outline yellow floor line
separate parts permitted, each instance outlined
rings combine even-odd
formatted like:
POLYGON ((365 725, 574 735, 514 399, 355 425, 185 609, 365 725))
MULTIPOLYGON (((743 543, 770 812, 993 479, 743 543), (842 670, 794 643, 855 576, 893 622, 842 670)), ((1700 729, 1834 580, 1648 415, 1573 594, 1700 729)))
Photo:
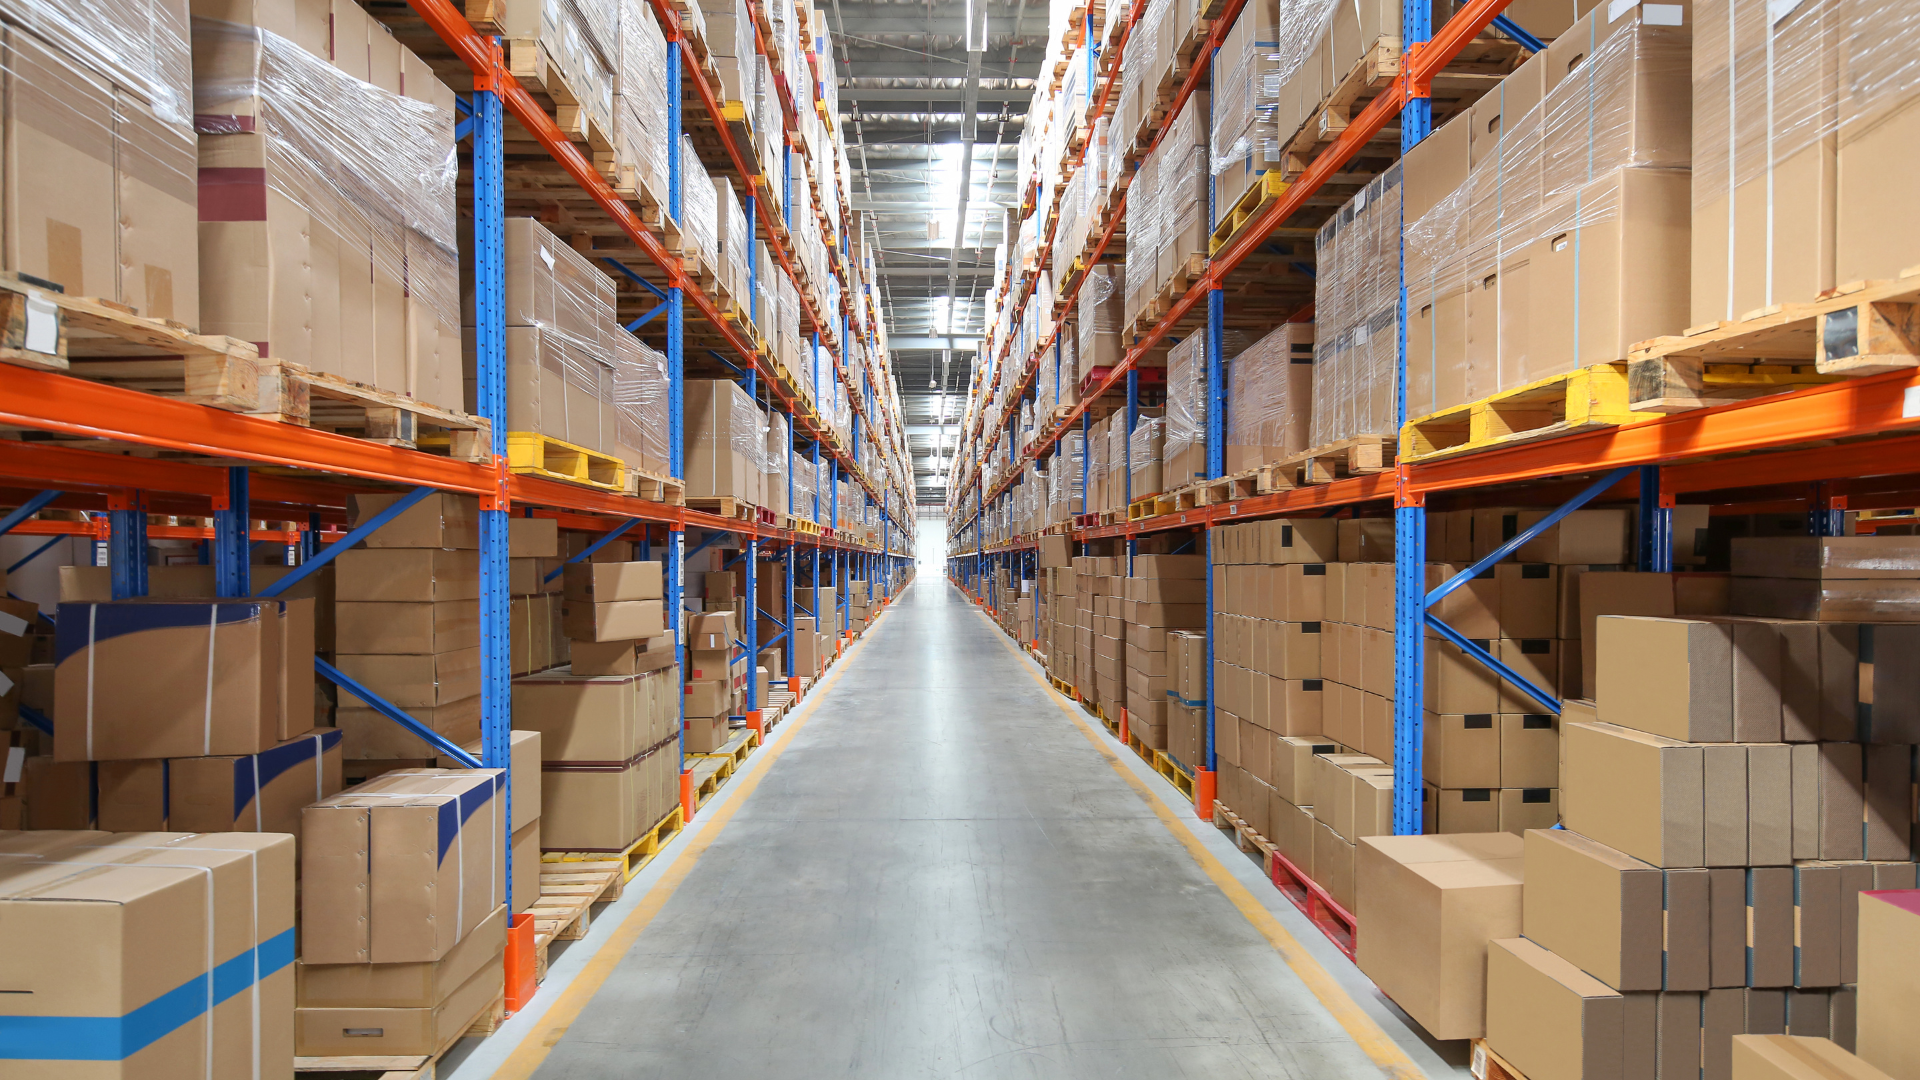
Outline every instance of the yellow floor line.
MULTIPOLYGON (((1368 1057, 1381 1067, 1385 1076, 1397 1078, 1425 1078, 1425 1074, 1354 1000, 1324 967, 1303 947, 1176 815, 1098 736, 1077 705, 1053 689, 1032 666, 1026 671, 1108 762, 1111 768, 1138 792, 1214 884, 1269 943, 1368 1057)), ((1017 655, 1024 655, 1002 634, 1002 644, 1017 655)), ((985 622, 999 630, 986 615, 975 610, 985 622)))
POLYGON ((686 880, 703 854, 772 767, 830 689, 848 669, 849 663, 888 609, 883 609, 860 638, 842 657, 835 673, 809 691, 806 704, 793 718, 782 723, 783 733, 763 751, 761 766, 742 779, 740 787, 679 854, 546 1012, 522 1039, 504 1063, 493 1074, 494 1080, 523 1080, 532 1076, 681 884, 686 880))

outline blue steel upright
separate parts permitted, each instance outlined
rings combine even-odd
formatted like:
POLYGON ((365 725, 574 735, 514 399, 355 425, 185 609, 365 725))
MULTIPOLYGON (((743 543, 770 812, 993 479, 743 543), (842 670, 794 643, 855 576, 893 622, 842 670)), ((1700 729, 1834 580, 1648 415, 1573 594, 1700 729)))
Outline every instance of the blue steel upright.
POLYGON ((250 572, 251 552, 250 525, 249 470, 244 466, 228 467, 228 493, 225 507, 214 513, 215 536, 212 545, 216 596, 234 598, 251 596, 250 572))
POLYGON ((1207 293, 1207 338, 1205 344, 1205 411, 1206 479, 1216 479, 1225 474, 1224 455, 1225 448, 1224 321, 1224 290, 1214 287, 1207 293))
MULTIPOLYGON (((1396 835, 1414 835, 1422 832, 1425 611, 1425 502, 1397 489, 1395 509, 1395 721, 1393 827, 1396 835)), ((1403 218, 1400 262, 1397 331, 1396 432, 1407 421, 1407 296, 1405 273, 1403 218)), ((1431 98, 1423 94, 1405 102, 1400 113, 1402 155, 1432 133, 1431 98)), ((1431 8, 1422 0, 1403 0, 1402 23, 1404 40, 1410 45, 1431 40, 1431 8)), ((1404 470, 1398 488, 1404 488, 1404 470)))
MULTIPOLYGON (((684 291, 676 277, 668 292, 667 354, 669 382, 668 420, 670 472, 674 480, 684 482, 684 291)), ((681 160, 682 95, 680 74, 684 41, 676 40, 668 42, 666 79, 668 104, 667 142, 669 174, 668 211, 676 223, 681 220, 683 205, 683 164, 681 160)), ((673 628, 676 672, 685 672, 684 607, 682 598, 684 586, 685 526, 673 525, 669 530, 666 573, 667 614, 673 628)), ((681 722, 677 725, 682 809, 684 818, 691 820, 693 810, 686 768, 684 695, 678 697, 681 722)))
MULTIPOLYGON (((505 368, 504 132, 502 103, 496 93, 484 90, 473 93, 474 228, 476 409, 491 425, 491 453, 497 469, 504 473, 507 427, 505 368)), ((504 489, 483 504, 479 517, 481 663, 482 761, 488 768, 510 769, 511 690, 509 512, 504 489)), ((503 853, 509 890, 513 879, 511 842, 503 853)), ((511 783, 504 794, 511 800, 511 783)), ((509 891, 508 910, 513 910, 509 891)))
POLYGON ((147 539, 147 503, 145 491, 134 490, 111 500, 109 514, 109 565, 113 600, 120 600, 146 596, 148 592, 147 539))

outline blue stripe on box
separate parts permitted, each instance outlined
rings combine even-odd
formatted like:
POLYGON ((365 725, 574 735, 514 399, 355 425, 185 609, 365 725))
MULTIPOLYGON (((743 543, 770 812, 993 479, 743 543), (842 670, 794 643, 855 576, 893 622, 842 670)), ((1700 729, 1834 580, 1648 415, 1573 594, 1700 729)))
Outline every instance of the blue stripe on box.
MULTIPOLYGON (((0 1015, 0 1060, 51 1061, 117 1061, 129 1058, 204 1015, 207 1010, 209 975, 199 975, 124 1015, 116 1017, 0 1015)), ((294 932, 291 928, 217 966, 211 976, 215 1005, 247 991, 254 983, 256 953, 259 978, 267 977, 292 964, 294 956, 294 932)))
POLYGON ((221 624, 255 620, 261 616, 262 602, 235 601, 211 605, 199 602, 168 603, 143 601, 135 603, 60 603, 55 633, 55 663, 61 663, 93 644, 115 637, 166 629, 207 627, 209 621, 209 606, 215 609, 214 619, 221 624))

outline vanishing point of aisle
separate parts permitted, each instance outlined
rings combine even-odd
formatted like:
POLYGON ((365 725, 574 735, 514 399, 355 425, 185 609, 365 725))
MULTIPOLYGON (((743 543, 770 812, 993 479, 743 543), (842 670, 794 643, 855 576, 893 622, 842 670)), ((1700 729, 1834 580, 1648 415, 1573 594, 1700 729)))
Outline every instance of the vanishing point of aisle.
POLYGON ((626 1078, 1086 1078, 1419 1076, 1403 1051, 1336 981, 1283 929, 1277 947, 1219 884, 1225 868, 1176 836, 1162 814, 1065 713, 1028 664, 956 589, 932 576, 912 585, 854 652, 766 773, 571 1025, 546 1036, 554 1045, 536 1075, 544 1080, 626 1078))

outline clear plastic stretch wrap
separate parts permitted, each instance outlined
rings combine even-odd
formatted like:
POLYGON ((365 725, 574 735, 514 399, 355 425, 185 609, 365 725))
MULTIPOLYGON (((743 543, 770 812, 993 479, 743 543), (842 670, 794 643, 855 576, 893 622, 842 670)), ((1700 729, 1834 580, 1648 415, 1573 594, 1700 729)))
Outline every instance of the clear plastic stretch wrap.
MULTIPOLYGON (((1246 7, 1224 39, 1214 63, 1217 72, 1211 146, 1210 169, 1217 177, 1232 165, 1253 159, 1260 162, 1278 160, 1281 140, 1292 136, 1300 107, 1289 110, 1289 118, 1277 117, 1282 92, 1298 73, 1327 76, 1310 63, 1340 5, 1337 0, 1279 0, 1276 23, 1265 19, 1277 9, 1257 4, 1246 7)), ((1319 94, 1302 95, 1297 89, 1291 96, 1312 96, 1301 108, 1318 106, 1319 94)), ((1398 33, 1397 17, 1390 32, 1398 33)))
POLYGON ((1153 279, 1156 290, 1187 264, 1191 256, 1208 255, 1210 180, 1207 168, 1207 119, 1210 96, 1204 91, 1196 91, 1182 108, 1151 155, 1156 160, 1155 203, 1157 208, 1159 264, 1153 279))
MULTIPOLYGON (((1183 486, 1207 475, 1206 435, 1208 400, 1207 327, 1201 326, 1177 343, 1168 353, 1163 461, 1166 465, 1165 483, 1171 488, 1183 486)), ((1244 332, 1229 328, 1222 334, 1223 360, 1229 363, 1248 347, 1244 332)))
MULTIPOLYGON (((459 349, 452 339, 461 311, 452 111, 432 100, 403 96, 352 76, 286 38, 250 25, 194 20, 196 67, 192 106, 199 135, 200 286, 216 318, 201 328, 261 342, 263 351, 454 408, 461 401, 459 349), (319 261, 323 245, 340 267, 336 279, 312 271, 311 302, 294 311, 274 293, 258 316, 264 278, 319 261), (355 282, 372 282, 371 295, 346 287, 355 282), (298 229, 299 245, 273 228, 298 229)), ((403 54, 424 92, 439 86, 423 63, 403 54)))
POLYGON ((681 138, 680 165, 682 172, 682 231, 688 241, 710 265, 716 264, 717 240, 717 217, 716 194, 711 180, 700 162, 691 136, 682 134, 681 138))
POLYGON ((804 458, 796 454, 793 458, 791 473, 791 495, 792 501, 789 512, 804 519, 816 522, 814 506, 814 495, 817 489, 817 472, 811 458, 804 458))
POLYGON ((1160 159, 1158 154, 1148 154, 1142 161, 1127 190, 1126 224, 1127 228, 1127 246, 1124 283, 1126 298, 1123 308, 1129 321, 1147 294, 1157 285, 1159 249, 1161 240, 1161 217, 1157 189, 1160 159))
MULTIPOLYGON (((1474 106, 1470 114, 1436 134, 1434 150, 1409 156, 1409 221, 1405 233, 1408 328, 1408 416, 1416 417, 1589 365, 1624 360, 1632 343, 1685 329, 1689 318, 1689 199, 1700 198, 1688 171, 1695 141, 1688 97, 1693 31, 1670 6, 1615 7, 1618 17, 1609 23, 1604 9, 1583 19, 1474 106), (1434 198, 1428 175, 1459 168, 1472 139, 1474 166, 1452 191, 1434 198), (1542 96, 1548 72, 1571 70, 1542 96)), ((1348 347, 1318 306, 1322 358, 1348 347)), ((1325 403, 1323 371, 1315 376, 1316 442, 1325 403)), ((1335 291, 1323 266, 1318 294, 1335 291)), ((1694 259, 1691 276, 1698 287, 1704 260, 1694 259)), ((1717 276, 1723 303, 1727 276, 1724 265, 1717 276)), ((1359 308, 1350 308, 1343 322, 1352 325, 1359 308)), ((1343 268, 1352 249, 1340 248, 1343 268)))
POLYGON ((1316 347, 1313 382, 1312 444, 1318 446, 1361 435, 1390 435, 1396 431, 1398 348, 1399 258, 1402 183, 1399 163, 1364 187, 1321 228, 1316 239, 1316 347))
POLYGON ((628 464, 662 476, 668 475, 670 467, 668 436, 669 379, 666 356, 650 347, 630 333, 615 329, 608 335, 613 351, 612 381, 617 419, 617 445, 628 464))
POLYGON ((747 249, 748 226, 743 207, 730 179, 723 175, 712 180, 716 200, 717 252, 721 275, 734 297, 745 296, 750 253, 747 249))
MULTIPOLYGON (((616 166, 636 169, 641 183, 657 198, 665 198, 668 179, 666 121, 667 114, 666 85, 663 74, 666 70, 666 39, 647 0, 619 0, 618 17, 619 30, 618 95, 615 102, 616 166)), ((621 175, 617 181, 622 188, 634 182, 621 175)))
MULTIPOLYGON (((1228 366, 1228 412, 1226 428, 1226 470, 1229 475, 1306 450, 1311 416, 1314 345, 1314 322, 1284 324, 1241 352, 1228 366)), ((1169 417, 1175 412, 1170 402, 1169 417)))
MULTIPOLYGON (((4 13, 7 24, 27 30, 57 51, 56 56, 72 74, 85 73, 108 85, 129 92, 160 124, 190 137, 194 122, 194 69, 185 14, 188 6, 151 0, 22 0, 6 4, 4 13)), ((110 132, 96 132, 102 146, 110 145, 110 132)), ((29 73, 8 71, 17 79, 29 73)))
POLYGON ((1116 457, 1110 438, 1106 437, 1101 424, 1090 425, 1083 441, 1083 462, 1089 482, 1090 495, 1096 500, 1092 509, 1109 509, 1098 501, 1099 485, 1120 459, 1116 457))
POLYGON ((1129 498, 1136 499, 1166 490, 1163 465, 1163 444, 1166 420, 1162 417, 1143 417, 1137 421, 1128 437, 1130 480, 1129 498))
POLYGON ((1057 449, 1049 475, 1054 520, 1063 520, 1086 512, 1081 501, 1081 480, 1084 464, 1083 437, 1080 431, 1068 431, 1056 444, 1057 449))
POLYGON ((1121 276, 1111 264, 1097 264, 1089 269, 1077 297, 1078 310, 1076 362, 1073 379, 1076 386, 1083 385, 1096 368, 1117 366, 1123 354, 1120 338, 1124 320, 1121 276))
POLYGON ((1105 452, 1103 469, 1095 473, 1103 482, 1103 497, 1100 510, 1120 510, 1125 508, 1128 501, 1130 465, 1132 461, 1126 415, 1122 411, 1109 415, 1104 429, 1097 429, 1097 434, 1104 434, 1105 452))

